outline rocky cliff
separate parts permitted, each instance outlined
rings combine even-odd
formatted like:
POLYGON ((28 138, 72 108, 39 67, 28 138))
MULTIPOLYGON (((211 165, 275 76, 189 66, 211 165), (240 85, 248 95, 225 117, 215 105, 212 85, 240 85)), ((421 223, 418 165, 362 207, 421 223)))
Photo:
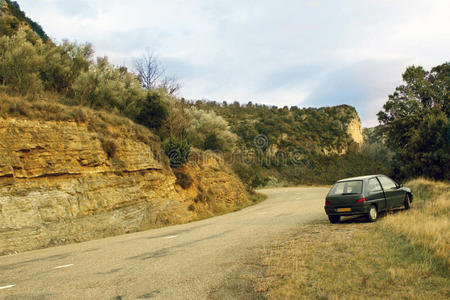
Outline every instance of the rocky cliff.
POLYGON ((108 128, 115 135, 113 140, 102 140, 95 131, 90 130, 86 124, 73 122, 8 119, 0 119, 0 254, 4 254, 87 240, 186 222, 203 216, 232 210, 248 200, 243 185, 221 160, 213 155, 199 159, 177 171, 192 179, 191 185, 182 187, 171 169, 158 154, 157 149, 127 135, 127 131, 119 126, 108 128))

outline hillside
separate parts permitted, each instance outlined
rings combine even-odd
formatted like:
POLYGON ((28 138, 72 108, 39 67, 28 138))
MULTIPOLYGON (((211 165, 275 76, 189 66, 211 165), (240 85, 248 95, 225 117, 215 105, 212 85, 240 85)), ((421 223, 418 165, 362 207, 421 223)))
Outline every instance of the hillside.
POLYGON ((355 109, 351 106, 343 105, 333 107, 313 108, 306 108, 288 107, 281 108, 255 104, 239 105, 238 103, 220 105, 214 102, 205 102, 197 101, 196 106, 202 109, 210 109, 226 119, 232 129, 240 138, 238 143, 240 146, 253 147, 255 136, 262 135, 268 139, 261 147, 272 153, 279 151, 299 150, 305 153, 327 154, 331 153, 342 154, 346 153, 353 144, 361 145, 363 141, 360 119, 355 109))
POLYGON ((145 88, 142 78, 125 67, 112 65, 106 57, 94 59, 92 47, 88 44, 50 42, 42 29, 25 15, 14 2, 3 1, 0 36, 0 254, 9 253, 92 239, 190 221, 235 210, 251 204, 258 199, 253 190, 266 185, 328 184, 340 178, 369 173, 383 173, 384 151, 365 147, 363 143, 360 120, 354 108, 346 105, 322 108, 280 108, 257 105, 221 104, 198 101, 194 103, 174 97, 166 86, 145 88))
POLYGON ((186 165, 181 169, 173 170, 164 154, 160 152, 161 145, 158 137, 142 126, 137 125, 125 118, 80 107, 69 107, 46 100, 37 100, 32 103, 2 94, 0 102, 0 255, 14 252, 82 241, 180 223, 230 211, 249 204, 248 198, 243 185, 224 162, 212 154, 202 159, 186 165), (184 179, 180 179, 180 171, 184 179))
POLYGON ((318 108, 276 107, 249 103, 243 106, 236 102, 232 104, 203 101, 190 102, 185 100, 185 105, 194 106, 203 110, 211 111, 227 120, 230 130, 237 135, 236 147, 230 157, 235 171, 247 185, 254 188, 266 185, 279 186, 302 184, 330 184, 341 178, 372 173, 386 173, 387 169, 388 154, 384 148, 370 143, 365 144, 360 120, 355 108, 345 105, 318 108))
POLYGON ((32 30, 34 32, 44 41, 46 41, 49 39, 47 35, 40 25, 29 18, 25 14, 20 8, 19 4, 15 1, 5 0, 0 0, 0 36, 4 34, 10 36, 17 32, 21 27, 25 27, 32 30))

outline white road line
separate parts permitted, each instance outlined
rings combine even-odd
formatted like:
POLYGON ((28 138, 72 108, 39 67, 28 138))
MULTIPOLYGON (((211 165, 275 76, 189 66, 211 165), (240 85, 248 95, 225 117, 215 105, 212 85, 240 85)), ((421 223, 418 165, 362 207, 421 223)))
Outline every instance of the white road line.
POLYGON ((170 239, 175 238, 179 235, 170 235, 172 236, 167 236, 163 238, 165 239, 170 239))
POLYGON ((4 286, 0 287, 0 290, 14 287, 16 285, 6 285, 8 286, 4 286))
POLYGON ((73 266, 73 264, 66 264, 68 265, 63 265, 55 267, 53 268, 56 269, 57 269, 69 267, 73 266))

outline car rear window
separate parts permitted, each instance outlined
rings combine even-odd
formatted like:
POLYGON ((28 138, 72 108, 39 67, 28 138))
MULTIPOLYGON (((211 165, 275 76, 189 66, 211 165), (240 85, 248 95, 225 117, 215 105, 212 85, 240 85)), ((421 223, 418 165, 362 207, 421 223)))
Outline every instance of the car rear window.
POLYGON ((331 190, 330 189, 329 195, 339 195, 354 194, 358 194, 362 193, 362 190, 363 182, 359 180, 354 180, 356 181, 349 181, 339 182, 334 185, 331 190))

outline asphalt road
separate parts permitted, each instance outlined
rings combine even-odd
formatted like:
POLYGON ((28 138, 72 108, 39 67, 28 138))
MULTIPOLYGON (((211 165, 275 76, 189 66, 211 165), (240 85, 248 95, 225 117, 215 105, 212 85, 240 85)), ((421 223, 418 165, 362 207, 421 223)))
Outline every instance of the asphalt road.
POLYGON ((329 188, 280 188, 261 191, 269 196, 267 200, 261 203, 233 213, 196 222, 75 244, 27 252, 15 255, 0 257, 0 299, 237 299, 260 298, 253 291, 249 281, 242 279, 239 275, 246 267, 245 262, 258 249, 270 245, 272 241, 279 238, 302 223, 328 220, 323 210, 324 198, 329 188))

